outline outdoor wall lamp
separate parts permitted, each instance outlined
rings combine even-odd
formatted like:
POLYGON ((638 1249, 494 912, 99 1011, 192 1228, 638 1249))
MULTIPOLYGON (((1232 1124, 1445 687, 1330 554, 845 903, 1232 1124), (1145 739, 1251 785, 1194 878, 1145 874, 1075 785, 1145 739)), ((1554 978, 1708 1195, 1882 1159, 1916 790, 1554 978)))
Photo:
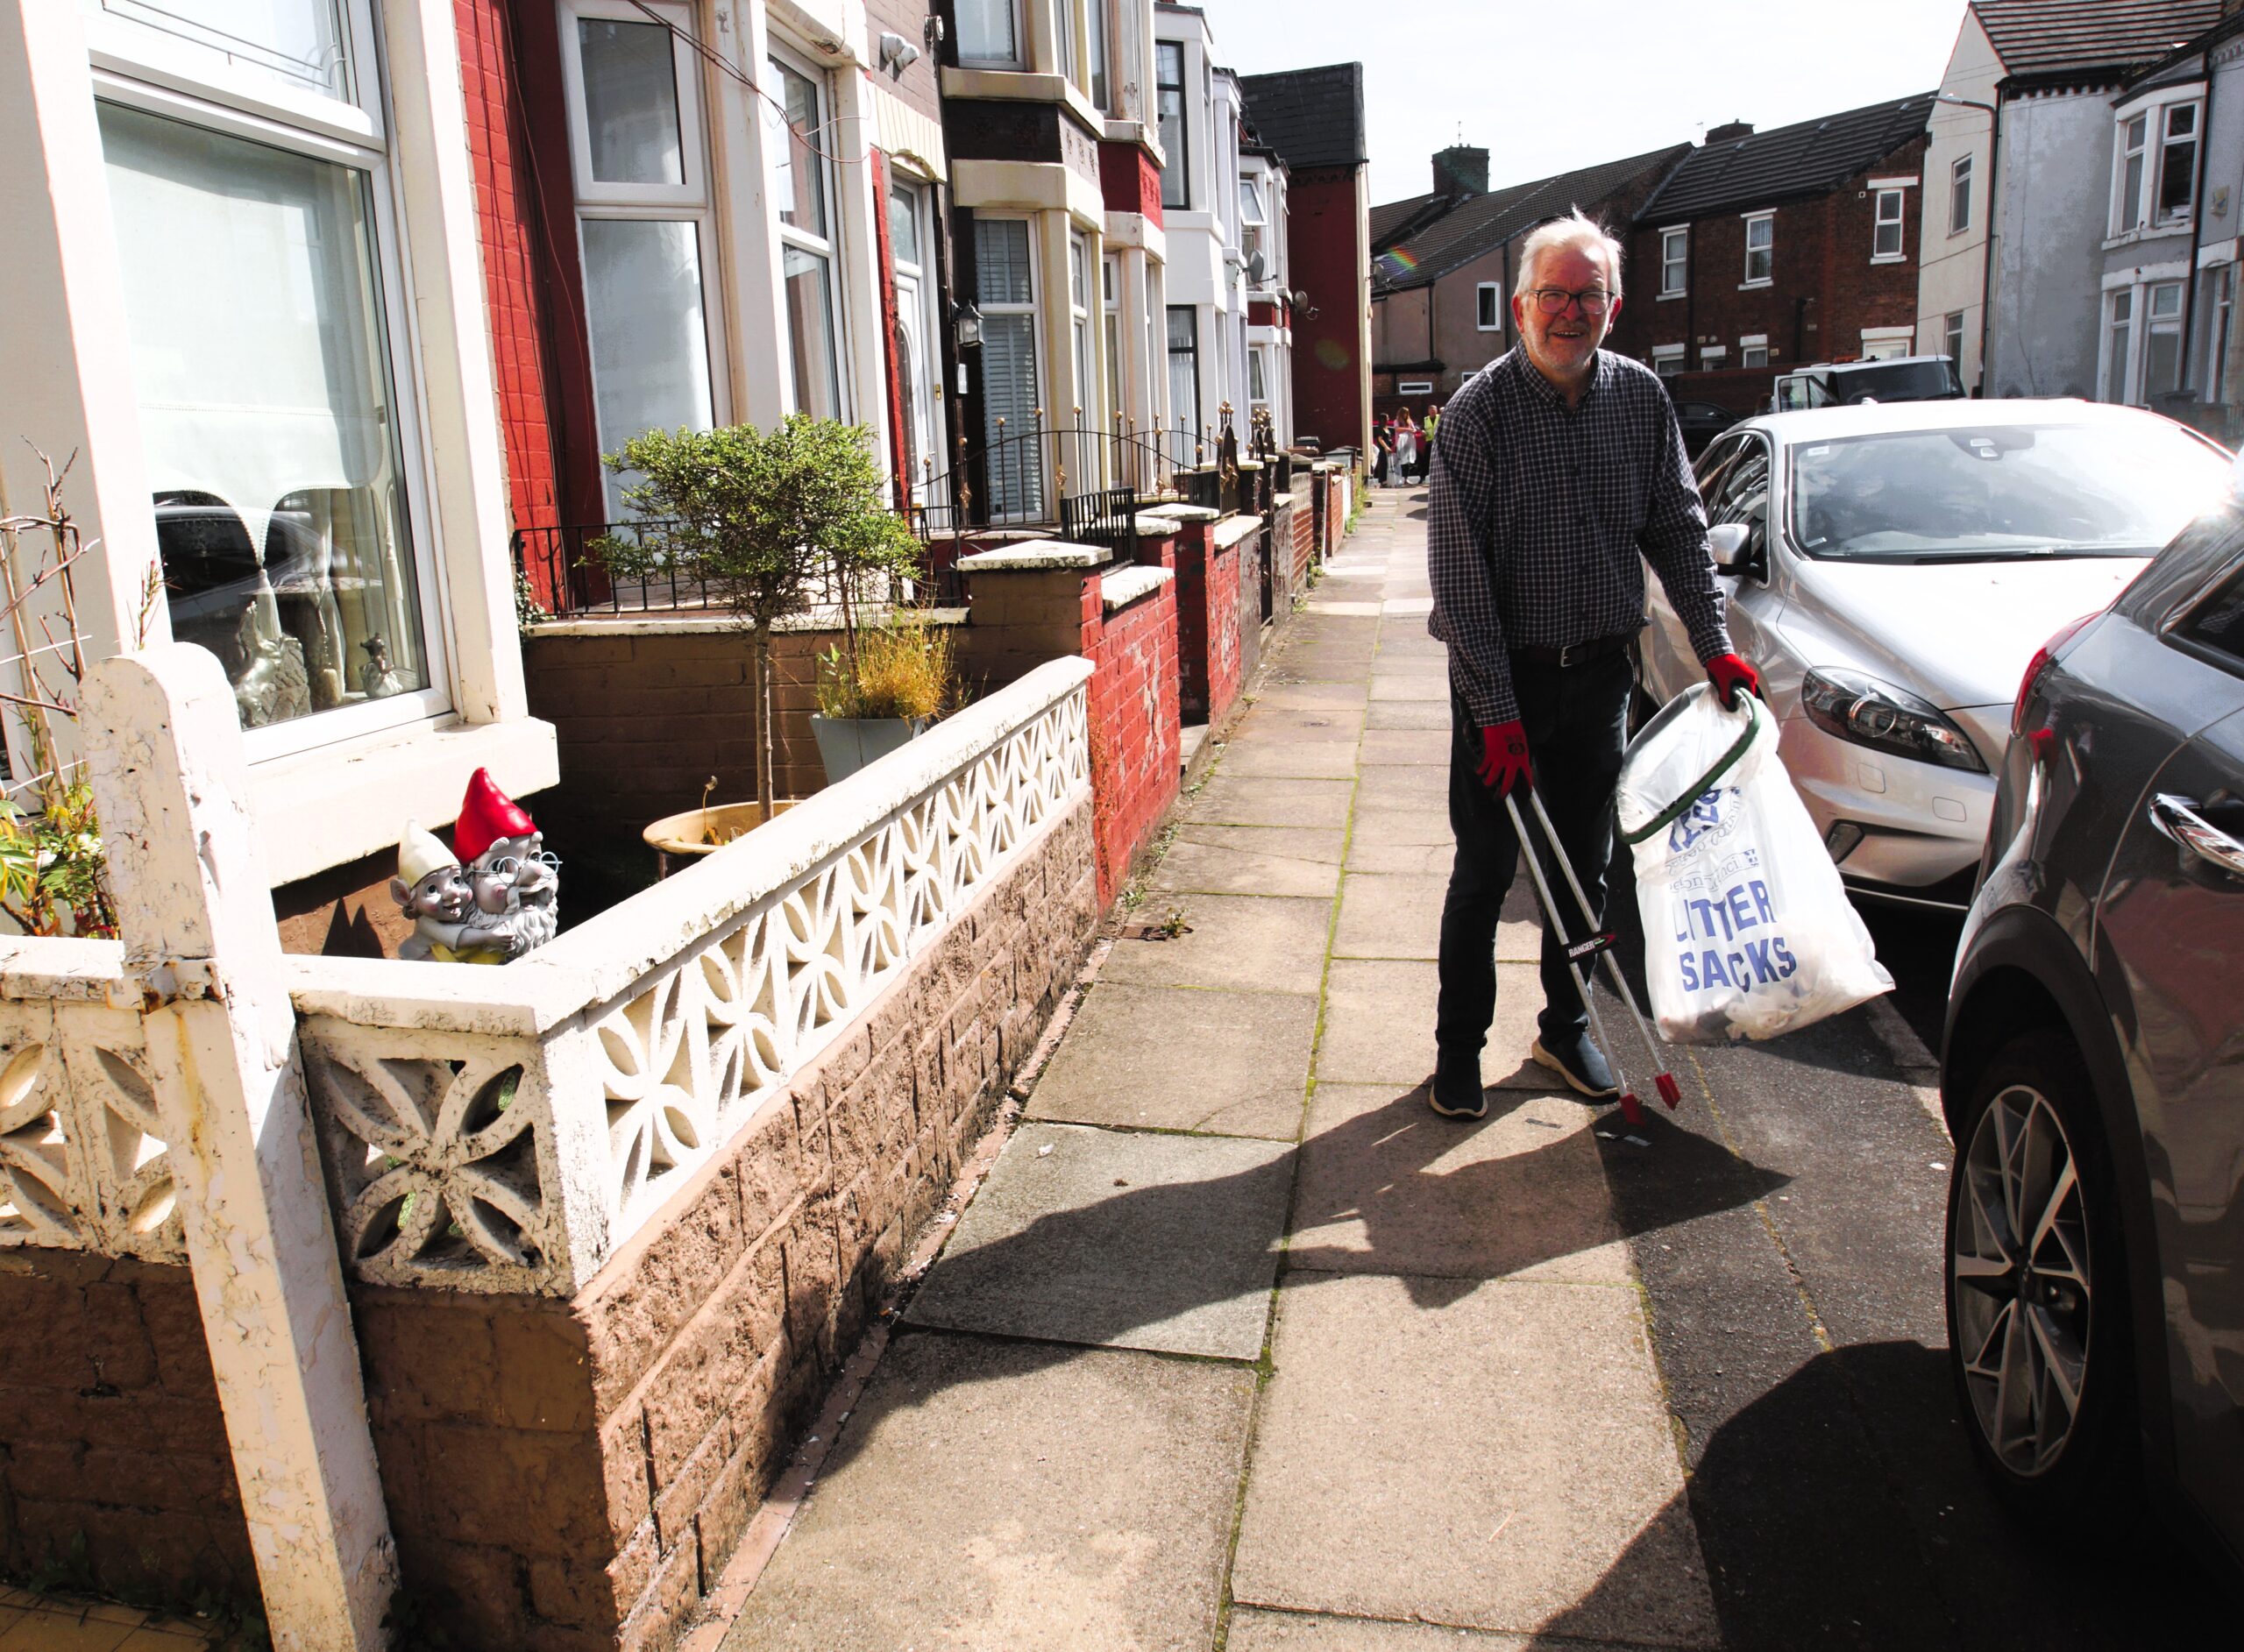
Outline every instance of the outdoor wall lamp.
POLYGON ((976 304, 969 301, 962 301, 955 304, 953 312, 953 320, 958 344, 962 350, 978 347, 983 342, 983 316, 976 304))
POLYGON ((920 50, 898 33, 889 32, 881 33, 878 42, 878 63, 890 72, 892 80, 898 80, 905 68, 920 56, 920 50))

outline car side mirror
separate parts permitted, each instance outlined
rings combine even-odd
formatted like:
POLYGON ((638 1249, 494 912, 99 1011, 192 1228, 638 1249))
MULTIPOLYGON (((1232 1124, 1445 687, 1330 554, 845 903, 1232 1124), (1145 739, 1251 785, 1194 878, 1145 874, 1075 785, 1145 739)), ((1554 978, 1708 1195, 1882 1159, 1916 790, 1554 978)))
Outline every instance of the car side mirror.
POLYGON ((1713 564, 1718 571, 1734 573, 1744 571, 1750 564, 1750 527, 1747 523, 1729 522, 1716 525, 1708 531, 1708 549, 1713 564))

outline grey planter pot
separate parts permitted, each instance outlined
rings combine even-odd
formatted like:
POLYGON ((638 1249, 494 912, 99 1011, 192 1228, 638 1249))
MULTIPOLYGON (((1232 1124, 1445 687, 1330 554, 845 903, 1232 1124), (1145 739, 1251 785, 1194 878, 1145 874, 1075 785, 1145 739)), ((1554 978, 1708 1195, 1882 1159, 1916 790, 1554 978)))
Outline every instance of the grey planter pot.
POLYGON ((813 713, 810 720, 828 784, 836 783, 904 745, 926 729, 932 719, 832 719, 813 713))

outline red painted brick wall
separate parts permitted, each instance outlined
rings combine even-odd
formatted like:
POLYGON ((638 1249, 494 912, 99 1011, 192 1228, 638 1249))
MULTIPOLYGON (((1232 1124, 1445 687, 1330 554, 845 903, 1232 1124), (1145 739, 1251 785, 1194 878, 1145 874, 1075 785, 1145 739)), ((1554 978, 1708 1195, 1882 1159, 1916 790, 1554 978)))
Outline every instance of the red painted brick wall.
POLYGON ((1356 168, 1299 171, 1289 180, 1287 230, 1291 280, 1309 295, 1309 305, 1295 315, 1293 351, 1295 429, 1303 436, 1317 438, 1326 450, 1346 445, 1364 454, 1370 446, 1364 415, 1364 390, 1371 367, 1366 355, 1362 289, 1368 262, 1367 229, 1360 209, 1356 168))
POLYGON ((1243 680, 1240 628, 1239 550, 1236 546, 1219 553, 1211 551, 1208 523, 1186 523, 1177 539, 1175 555, 1179 703, 1182 720, 1195 724, 1220 722, 1236 699, 1243 680))
POLYGON ((21 1578, 51 1568, 74 1570, 103 1592, 180 1598, 199 1592, 253 1606, 259 1588, 224 1426, 188 1269, 26 1247, 0 1254, 0 1574, 21 1578))
POLYGON ((1111 904, 1128 876, 1133 861, 1152 837, 1178 791, 1181 760, 1176 599, 1174 580, 1111 615, 1104 613, 1098 579, 1085 581, 1083 651, 1095 667, 1088 694, 1096 835, 1098 842, 1097 892, 1102 907, 1111 904))
POLYGON ((1099 147, 1103 202, 1109 212, 1140 215, 1156 226, 1161 223, 1161 172, 1146 152, 1135 143, 1102 142, 1099 147))

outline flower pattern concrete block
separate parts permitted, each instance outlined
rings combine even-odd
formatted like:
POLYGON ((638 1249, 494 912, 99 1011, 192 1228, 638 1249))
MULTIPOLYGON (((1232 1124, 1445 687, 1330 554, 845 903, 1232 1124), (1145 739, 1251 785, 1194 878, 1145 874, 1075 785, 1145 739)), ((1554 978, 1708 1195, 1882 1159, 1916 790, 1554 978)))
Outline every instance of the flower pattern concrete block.
POLYGON ((1028 1103, 1030 1117, 1068 1122, 1294 1140, 1301 1131, 1317 1002, 1306 995, 1225 992, 1197 989, 1140 987, 1102 982, 1085 998, 1028 1103))
POLYGON ((1289 1276, 1250 1473, 1232 1587, 1241 1604, 1382 1618, 1409 1618, 1523 1634, 1544 1631, 1651 1646, 1715 1647, 1720 1634, 1637 1294, 1623 1287, 1544 1283, 1488 1283, 1458 1296, 1452 1284, 1381 1275, 1289 1276))
POLYGON ((1032 1122, 1014 1135, 905 1315, 913 1323, 1006 1336, 1243 1359, 1260 1355, 1292 1175, 1289 1144, 1237 1138, 1135 1133, 1032 1122))
POLYGON ((1254 1383, 1251 1371, 1207 1363, 922 1333, 896 1339, 839 1438, 818 1487, 723 1643, 727 1652, 895 1652, 909 1647, 1003 1652, 1128 1647, 1152 1652, 1194 1652, 1211 1644, 1254 1383))

